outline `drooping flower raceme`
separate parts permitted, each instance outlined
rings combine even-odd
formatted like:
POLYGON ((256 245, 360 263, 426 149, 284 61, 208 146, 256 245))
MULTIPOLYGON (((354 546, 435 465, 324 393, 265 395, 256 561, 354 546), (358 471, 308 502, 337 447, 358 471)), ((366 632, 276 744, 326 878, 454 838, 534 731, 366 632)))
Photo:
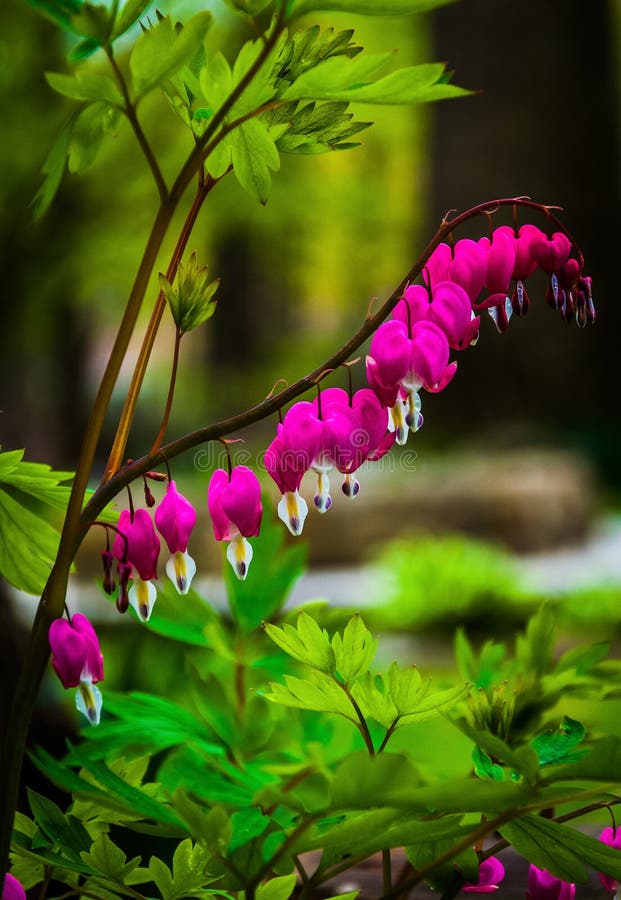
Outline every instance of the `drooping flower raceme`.
POLYGON ((9 873, 5 875, 1 900, 27 900, 27 896, 25 891, 19 880, 9 873))
POLYGON ((49 643, 52 655, 51 659, 52 665, 64 688, 78 688, 76 696, 76 707, 94 725, 99 723, 102 702, 101 693, 95 685, 104 679, 103 659, 95 630, 86 616, 76 612, 72 617, 70 622, 63 618, 56 619, 51 623, 49 631, 49 643))
MULTIPOLYGON (((614 829, 611 827, 607 827, 599 834, 599 840, 605 844, 621 851, 621 828, 614 829)), ((598 873, 599 878, 605 891, 615 892, 619 890, 621 886, 620 882, 610 876, 603 873, 598 873)))
POLYGON ((500 882, 504 879, 505 871, 503 864, 497 857, 492 856, 480 862, 477 884, 466 883, 463 888, 463 892, 478 893, 489 893, 497 890, 500 882))
POLYGON ((233 468, 230 475, 222 469, 218 469, 213 473, 208 490, 208 504, 216 540, 229 542, 226 556, 239 580, 245 580, 253 554, 252 547, 246 539, 259 535, 262 515, 261 491, 258 479, 254 472, 246 466, 240 465, 233 468))
POLYGON ((132 570, 132 584, 128 595, 129 603, 135 610, 141 622, 149 620, 156 598, 156 588, 153 582, 157 577, 157 565, 160 548, 160 541, 155 531, 150 515, 146 509, 138 509, 134 511, 124 510, 119 517, 118 529, 121 533, 116 536, 112 550, 119 561, 119 572, 121 583, 127 582, 127 565, 130 564, 138 574, 137 578, 132 570))
POLYGON ((422 388, 431 392, 439 392, 453 379, 457 366, 456 362, 449 364, 449 345, 445 332, 431 321, 419 321, 414 323, 410 331, 404 322, 394 319, 380 325, 372 340, 366 362, 367 377, 370 385, 382 403, 391 409, 392 425, 396 433, 396 442, 403 445, 407 439, 408 427, 416 431, 422 423, 420 412, 421 404, 419 392, 422 388))
POLYGON ((190 502, 177 491, 175 482, 171 480, 168 484, 166 493, 155 513, 155 523, 160 533, 166 542, 171 555, 166 565, 166 573, 180 594, 187 594, 196 571, 195 562, 187 552, 188 540, 196 522, 196 511, 190 502))
POLYGON ((553 875, 545 869, 540 869, 531 864, 529 868, 528 877, 528 890, 526 896, 528 900, 574 900, 576 888, 575 884, 564 881, 553 875))

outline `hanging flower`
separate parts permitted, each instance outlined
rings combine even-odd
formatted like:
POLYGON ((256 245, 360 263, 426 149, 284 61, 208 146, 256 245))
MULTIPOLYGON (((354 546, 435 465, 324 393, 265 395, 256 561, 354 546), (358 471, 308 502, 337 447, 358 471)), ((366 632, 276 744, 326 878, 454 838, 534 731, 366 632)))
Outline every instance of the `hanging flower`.
POLYGON ((188 540, 196 521, 196 511, 190 502, 177 491, 175 482, 171 480, 168 484, 166 493, 155 513, 155 523, 160 533, 166 542, 171 555, 166 565, 166 573, 180 594, 187 594, 196 571, 196 566, 194 561, 187 551, 188 540))
POLYGON ((317 416, 315 409, 310 402, 300 401, 292 406, 284 417, 283 423, 278 425, 276 436, 265 452, 264 461, 267 470, 281 492, 282 497, 278 505, 278 515, 294 536, 300 535, 308 512, 308 506, 299 492, 301 481, 320 451, 324 426, 317 416))
POLYGON ((261 491, 258 479, 254 472, 246 466, 241 465, 233 468, 230 474, 222 469, 215 470, 210 481, 208 492, 208 504, 216 540, 229 542, 226 556, 239 580, 245 580, 253 554, 252 547, 246 539, 259 535, 262 515, 261 491))
POLYGON ((121 533, 116 536, 113 547, 113 552, 120 563, 130 563, 138 573, 138 577, 132 576, 132 585, 128 593, 128 602, 135 610, 141 622, 149 620, 156 598, 156 590, 153 580, 157 578, 157 565, 160 548, 160 541, 156 533, 150 516, 146 509, 138 509, 134 511, 124 510, 119 517, 118 529, 121 533))
POLYGON ((421 425, 419 392, 422 387, 431 392, 443 390, 455 375, 457 363, 448 364, 449 348, 446 334, 431 321, 418 321, 413 324, 410 332, 403 322, 394 319, 380 325, 372 340, 366 362, 367 377, 370 385, 382 403, 391 408, 392 426, 395 430, 397 443, 402 444, 406 443, 408 427, 416 431, 421 425))
POLYGON ((477 340, 480 320, 474 317, 470 300, 464 288, 452 281, 444 281, 436 284, 429 290, 421 285, 411 285, 405 290, 403 298, 394 309, 393 317, 408 326, 420 321, 430 321, 439 327, 444 333, 452 349, 462 349, 477 340))
POLYGON ((505 874, 505 870, 503 865, 497 857, 492 856, 480 862, 477 884, 466 883, 463 888, 463 892, 480 893, 489 893, 497 890, 500 882, 504 879, 505 874))
POLYGON ((531 224, 524 224, 519 229, 516 235, 515 229, 508 226, 502 226, 495 230, 494 235, 504 234, 513 242, 515 257, 512 275, 515 285, 511 298, 512 311, 519 316, 525 316, 530 311, 530 300, 523 283, 538 268, 538 263, 532 252, 532 241, 544 236, 539 228, 531 224))
POLYGON ((545 869, 540 869, 531 864, 529 868, 528 877, 528 890, 526 896, 527 900, 574 900, 576 888, 575 884, 564 881, 553 875, 545 869))
MULTIPOLYGON (((621 851, 621 829, 617 828, 607 827, 599 834, 599 840, 609 846, 621 851)), ((603 873, 598 873, 598 875, 603 887, 607 891, 614 892, 618 891, 621 886, 620 882, 610 876, 603 873)))
POLYGON ((62 617, 51 622, 49 633, 49 643, 52 655, 52 665, 64 688, 79 688, 76 697, 76 707, 94 725, 99 723, 102 700, 100 691, 94 685, 104 679, 103 659, 96 633, 86 616, 77 613, 68 621, 62 617))
POLYGON ((478 308, 486 308, 500 334, 507 330, 513 309, 509 295, 509 288, 515 265, 516 252, 513 235, 497 229, 492 234, 492 240, 485 237, 479 240, 479 245, 487 251, 487 272, 485 282, 489 295, 481 303, 477 304, 478 308))
POLYGON ((27 895, 22 885, 14 876, 8 873, 5 876, 1 900, 27 900, 27 895))

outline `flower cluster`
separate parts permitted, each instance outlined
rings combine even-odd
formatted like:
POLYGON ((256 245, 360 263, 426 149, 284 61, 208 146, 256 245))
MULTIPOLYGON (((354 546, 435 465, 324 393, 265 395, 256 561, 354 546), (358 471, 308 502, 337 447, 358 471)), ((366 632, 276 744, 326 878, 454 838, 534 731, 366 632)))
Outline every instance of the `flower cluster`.
MULTIPOLYGON (((392 318, 379 326, 372 337, 366 363, 368 387, 355 391, 332 388, 317 392, 315 400, 295 402, 281 420, 264 458, 266 468, 281 494, 277 513, 293 535, 301 535, 309 507, 299 492, 304 475, 311 470, 317 476, 314 504, 320 514, 331 508, 330 473, 334 470, 343 476, 342 490, 346 497, 355 498, 361 487, 355 475, 366 460, 378 460, 423 425, 421 391, 440 392, 454 379, 458 365, 450 356, 478 342, 481 310, 487 309, 500 333, 506 330, 512 313, 523 317, 531 306, 524 282, 539 268, 548 276, 547 301, 569 322, 574 316, 579 326, 595 320, 590 278, 584 276, 582 257, 564 232, 545 233, 534 225, 500 226, 481 239, 437 244, 424 269, 425 284, 408 284, 394 308, 392 318)), ((97 522, 116 533, 113 545, 102 552, 105 592, 116 595, 116 607, 123 614, 131 605, 142 622, 148 621, 154 608, 161 535, 170 552, 165 571, 180 594, 187 594, 197 569, 187 547, 197 516, 193 505, 179 493, 169 472, 166 492, 152 518, 148 508, 134 509, 133 503, 121 513, 117 526, 97 522)), ((217 469, 210 480, 207 500, 216 540, 228 543, 226 555, 238 579, 246 579, 253 554, 249 539, 259 534, 262 516, 261 489, 256 475, 246 465, 233 466, 229 455, 228 471, 217 469)), ((54 666, 65 687, 79 687, 77 705, 93 723, 99 719, 101 697, 94 684, 103 678, 101 656, 94 632, 84 616, 74 616, 69 623, 58 619, 49 630, 54 666)), ((156 503, 145 482, 145 502, 150 509, 156 503)), ((487 868, 492 879, 496 873, 491 862, 487 868)), ((146 473, 158 481, 164 478, 156 473, 146 473)))

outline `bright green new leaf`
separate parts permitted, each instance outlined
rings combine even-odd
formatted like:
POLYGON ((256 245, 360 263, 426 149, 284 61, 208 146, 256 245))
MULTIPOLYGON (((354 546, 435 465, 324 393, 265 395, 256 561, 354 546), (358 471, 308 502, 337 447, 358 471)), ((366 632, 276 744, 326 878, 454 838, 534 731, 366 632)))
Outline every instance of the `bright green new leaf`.
POLYGON ((141 860, 138 856, 126 863, 126 855, 110 838, 107 834, 103 833, 96 838, 89 852, 82 851, 80 855, 83 861, 94 870, 113 881, 124 883, 139 865, 141 860))
POLYGON ((341 11, 354 14, 387 16, 420 13, 445 5, 453 0, 294 0, 291 15, 295 16, 314 11, 341 11))
POLYGON ((78 69, 74 74, 70 75, 59 73, 49 72, 44 76, 53 89, 64 96, 81 101, 103 101, 112 105, 123 106, 123 97, 117 84, 112 78, 104 74, 86 69, 78 69))
POLYGON ((295 659, 328 674, 333 674, 335 670, 335 664, 334 653, 327 632, 318 625, 313 618, 303 611, 298 614, 295 628, 287 624, 281 628, 270 623, 265 623, 264 628, 269 637, 282 649, 295 659))
POLYGON ((333 57, 321 62, 298 77, 284 92, 281 99, 342 100, 349 100, 349 97, 335 96, 351 91, 355 92, 375 80, 394 55, 389 52, 377 54, 361 54, 353 58, 342 56, 333 57))
POLYGON ((257 900, 288 900, 295 886, 296 880, 296 873, 271 879, 269 881, 261 885, 257 888, 256 895, 257 900))
POLYGON ((114 39, 126 32, 146 11, 152 4, 155 0, 127 0, 117 17, 112 34, 112 38, 114 39))
POLYGON ((176 73, 193 55, 202 43, 212 21, 211 13, 207 11, 196 13, 179 31, 173 24, 169 16, 162 18, 154 27, 143 33, 135 45, 130 58, 130 68, 134 90, 137 96, 141 96, 157 87, 176 73))
POLYGON ((267 699, 280 704, 291 707, 321 712, 339 714, 352 721, 356 721, 355 712, 345 693, 331 677, 321 672, 310 672, 307 678, 303 679, 292 676, 285 675, 285 685, 270 682, 270 693, 263 694, 267 699))
POLYGON ((263 205, 268 201, 271 186, 270 170, 277 171, 280 167, 280 160, 278 150, 265 124, 256 117, 243 123, 230 134, 232 162, 237 179, 242 187, 263 205))
POLYGON ((375 655, 377 647, 377 641, 368 630, 359 614, 357 614, 347 623, 342 636, 337 632, 332 640, 337 672, 346 683, 354 681, 367 671, 375 655))
POLYGON ((201 70, 199 76, 200 88, 209 105, 208 109, 211 115, 217 111, 231 92, 232 84, 232 73, 229 63, 221 52, 217 52, 201 70))
POLYGON ((79 11, 70 16, 70 23, 73 31, 89 39, 93 39, 101 43, 107 38, 111 30, 112 25, 107 7, 104 5, 85 2, 81 7, 79 11))
POLYGON ((68 165, 70 173, 79 173, 90 167, 95 161, 105 137, 110 134, 115 134, 118 127, 121 112, 118 108, 99 101, 87 105, 80 113, 75 120, 71 132, 68 149, 69 159, 68 165))
MULTIPOLYGON (((278 41, 239 98, 235 102, 230 113, 230 118, 235 119, 248 113, 260 107, 275 96, 275 86, 273 76, 273 70, 286 38, 284 34, 278 41)), ((232 78, 232 86, 238 85, 254 65, 264 49, 263 40, 257 39, 243 45, 233 65, 232 78)))
POLYGON ((40 594, 46 582, 56 555, 59 539, 59 532, 43 518, 33 512, 0 487, 0 572, 5 579, 19 589, 35 595, 40 594))

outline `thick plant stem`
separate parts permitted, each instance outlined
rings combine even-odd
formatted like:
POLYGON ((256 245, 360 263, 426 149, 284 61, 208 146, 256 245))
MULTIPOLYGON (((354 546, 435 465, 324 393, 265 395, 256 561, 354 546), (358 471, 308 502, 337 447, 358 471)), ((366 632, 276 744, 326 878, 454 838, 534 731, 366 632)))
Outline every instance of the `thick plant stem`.
MULTIPOLYGON (((159 292, 142 343, 121 414, 113 444, 104 472, 104 481, 111 477, 120 467, 125 451, 136 406, 151 354, 166 305, 163 292, 159 292)), ((201 208, 207 196, 218 181, 208 178, 200 185, 185 220, 167 269, 166 276, 170 283, 174 280, 177 270, 201 208)))
POLYGON ((61 616, 63 611, 69 571, 75 554, 86 528, 81 516, 83 502, 102 427, 109 403, 131 336, 157 255, 173 212, 171 204, 163 204, 157 213, 99 389, 87 425, 69 500, 56 560, 40 601, 6 728, 0 761, 0 795, 2 802, 0 813, 0 872, 4 872, 7 863, 14 812, 17 800, 21 766, 32 710, 49 655, 48 632, 51 621, 61 616))
POLYGON ((382 864, 383 886, 383 891, 386 895, 391 889, 392 885, 391 858, 391 853, 390 849, 382 850, 382 864))

